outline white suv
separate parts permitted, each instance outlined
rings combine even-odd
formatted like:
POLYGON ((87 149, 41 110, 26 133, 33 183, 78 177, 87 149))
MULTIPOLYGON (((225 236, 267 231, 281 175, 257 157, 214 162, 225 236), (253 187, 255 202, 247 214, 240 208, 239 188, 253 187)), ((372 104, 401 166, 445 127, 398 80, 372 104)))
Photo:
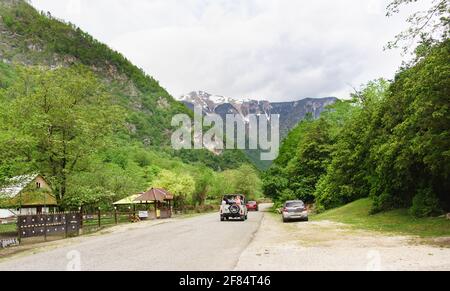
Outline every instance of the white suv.
POLYGON ((248 220, 248 211, 246 205, 246 200, 244 195, 238 194, 234 195, 225 195, 222 200, 222 204, 220 208, 220 217, 221 221, 232 219, 239 219, 242 221, 248 220))

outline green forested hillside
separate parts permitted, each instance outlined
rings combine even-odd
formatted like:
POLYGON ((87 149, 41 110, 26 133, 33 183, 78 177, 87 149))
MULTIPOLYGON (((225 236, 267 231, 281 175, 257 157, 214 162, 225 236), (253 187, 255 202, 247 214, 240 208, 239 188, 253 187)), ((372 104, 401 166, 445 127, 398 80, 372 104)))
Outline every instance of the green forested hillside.
POLYGON ((370 83, 353 97, 352 101, 338 103, 318 120, 306 120, 297 127, 284 142, 280 156, 271 169, 264 175, 264 192, 278 201, 297 198, 316 203, 318 210, 333 208, 367 196, 373 199, 372 213, 399 208, 410 208, 411 213, 419 217, 439 214, 450 209, 450 41, 446 38, 440 42, 433 43, 425 42, 418 48, 416 61, 401 69, 393 81, 378 80, 370 83))
POLYGON ((0 26, 2 43, 0 53, 3 60, 17 64, 57 66, 63 65, 82 64, 89 67, 103 78, 119 103, 129 108, 130 112, 126 119, 131 123, 130 130, 131 134, 151 145, 159 145, 167 144, 170 139, 170 122, 174 113, 187 113, 184 106, 177 102, 151 77, 135 66, 119 53, 112 50, 75 26, 55 19, 48 15, 39 13, 30 5, 24 1, 16 0, 2 0, 0 12, 2 19, 0 26))
MULTIPOLYGON (((208 151, 176 152, 170 148, 172 116, 178 113, 192 114, 185 106, 175 100, 151 77, 135 66, 119 53, 112 50, 75 26, 38 12, 24 0, 0 0, 0 8, 0 128, 0 183, 6 183, 9 177, 38 171, 48 178, 56 192, 61 203, 70 207, 82 204, 108 203, 124 196, 145 190, 156 183, 163 184, 175 192, 183 192, 179 197, 179 203, 204 203, 207 195, 219 195, 224 173, 216 172, 232 169, 235 176, 250 171, 241 165, 248 162, 241 151, 227 151, 219 157, 208 151)), ((258 172, 250 172, 249 176, 258 176, 258 172)))

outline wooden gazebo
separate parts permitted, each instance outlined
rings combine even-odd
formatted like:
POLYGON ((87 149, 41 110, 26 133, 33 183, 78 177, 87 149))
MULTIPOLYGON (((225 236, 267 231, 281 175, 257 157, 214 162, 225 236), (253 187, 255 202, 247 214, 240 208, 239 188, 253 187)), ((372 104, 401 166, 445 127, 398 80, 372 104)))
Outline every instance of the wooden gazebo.
POLYGON ((138 197, 134 199, 135 202, 146 203, 153 202, 155 206, 155 218, 168 218, 172 217, 172 203, 170 202, 174 200, 174 195, 170 193, 166 190, 158 188, 152 188, 146 192, 145 192, 138 197))

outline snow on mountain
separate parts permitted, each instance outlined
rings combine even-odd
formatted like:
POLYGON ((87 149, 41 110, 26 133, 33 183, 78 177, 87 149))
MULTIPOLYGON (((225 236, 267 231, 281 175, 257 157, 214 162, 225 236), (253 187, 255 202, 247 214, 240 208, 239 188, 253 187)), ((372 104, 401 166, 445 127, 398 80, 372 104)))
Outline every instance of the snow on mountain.
POLYGON ((293 102, 280 102, 272 103, 268 101, 262 101, 247 99, 243 99, 239 100, 219 95, 213 95, 203 91, 194 91, 190 93, 182 96, 178 99, 191 109, 194 109, 194 106, 201 106, 202 110, 205 115, 212 114, 219 114, 225 120, 227 114, 239 114, 248 123, 248 114, 265 115, 269 121, 272 114, 280 114, 280 132, 283 137, 302 120, 309 114, 312 114, 313 118, 318 118, 328 105, 334 104, 338 99, 334 97, 318 98, 308 98, 293 102))

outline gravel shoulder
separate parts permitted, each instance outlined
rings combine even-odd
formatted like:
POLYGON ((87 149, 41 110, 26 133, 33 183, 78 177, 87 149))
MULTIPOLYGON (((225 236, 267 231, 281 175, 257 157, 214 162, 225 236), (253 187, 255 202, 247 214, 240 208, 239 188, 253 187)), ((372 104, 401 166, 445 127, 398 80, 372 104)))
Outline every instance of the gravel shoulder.
POLYGON ((242 254, 236 267, 238 271, 260 270, 265 271, 308 271, 349 270, 362 271, 395 270, 393 271, 410 270, 450 270, 450 248, 434 246, 427 244, 415 237, 387 235, 381 233, 354 229, 347 225, 326 221, 303 223, 305 222, 282 224, 280 217, 270 213, 265 213, 261 227, 251 244, 242 254))

